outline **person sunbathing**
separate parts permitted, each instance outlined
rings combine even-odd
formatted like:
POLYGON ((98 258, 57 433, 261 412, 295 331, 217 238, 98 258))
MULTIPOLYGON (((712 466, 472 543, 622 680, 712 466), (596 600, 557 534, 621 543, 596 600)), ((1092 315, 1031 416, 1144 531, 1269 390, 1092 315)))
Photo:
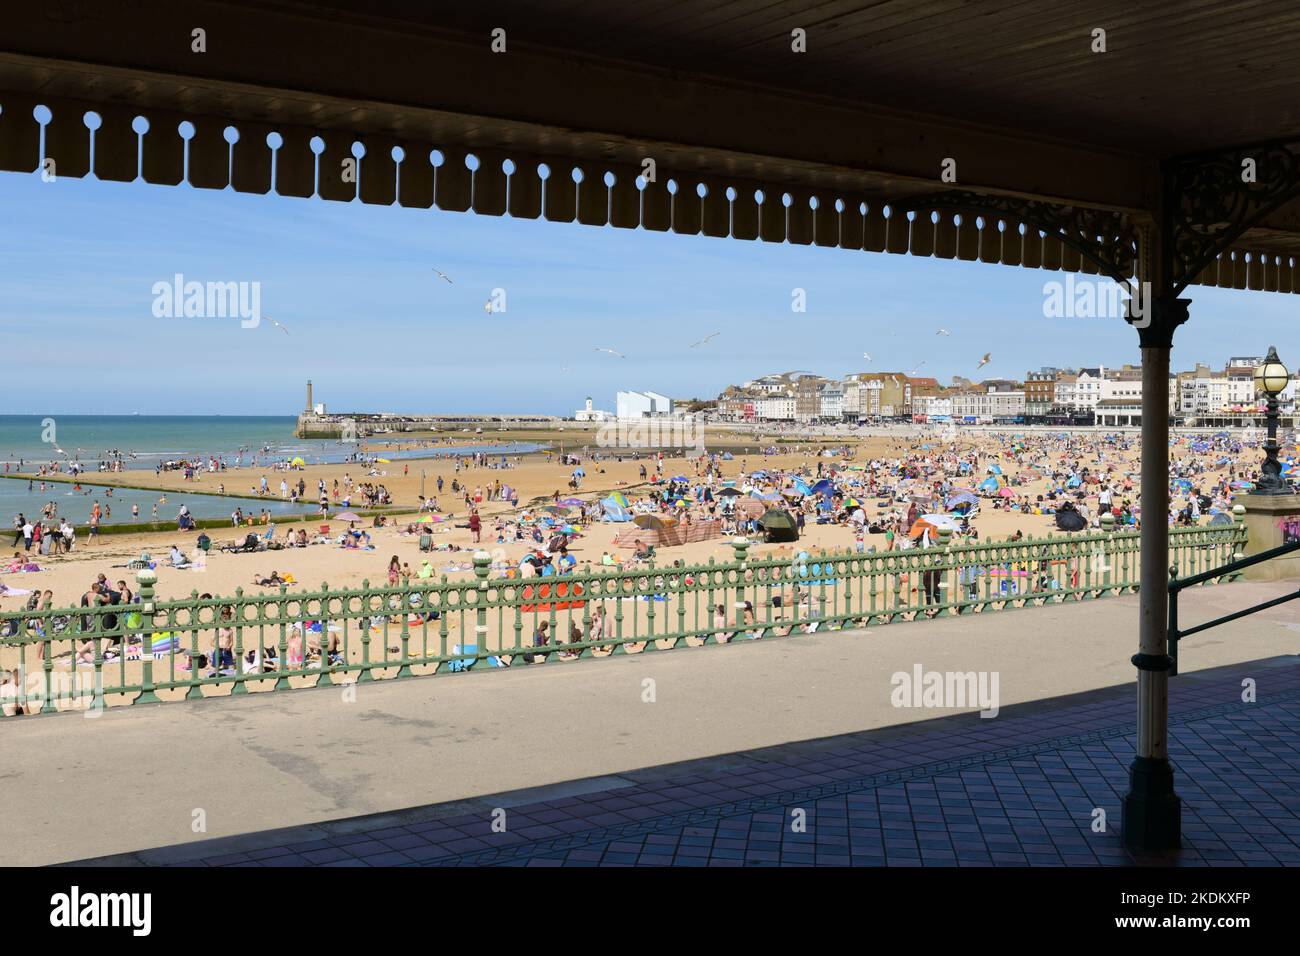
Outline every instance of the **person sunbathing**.
POLYGON ((278 571, 273 570, 270 576, 266 578, 261 578, 255 573, 253 583, 260 586, 279 586, 287 583, 284 579, 279 576, 278 571))

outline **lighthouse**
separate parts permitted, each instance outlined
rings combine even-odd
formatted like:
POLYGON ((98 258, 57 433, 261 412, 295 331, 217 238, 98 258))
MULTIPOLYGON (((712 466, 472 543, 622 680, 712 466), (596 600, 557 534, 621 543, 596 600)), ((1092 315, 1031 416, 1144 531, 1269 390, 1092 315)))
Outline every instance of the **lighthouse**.
POLYGON ((309 415, 313 413, 313 398, 312 383, 309 379, 306 384, 306 405, 304 411, 304 413, 309 415))

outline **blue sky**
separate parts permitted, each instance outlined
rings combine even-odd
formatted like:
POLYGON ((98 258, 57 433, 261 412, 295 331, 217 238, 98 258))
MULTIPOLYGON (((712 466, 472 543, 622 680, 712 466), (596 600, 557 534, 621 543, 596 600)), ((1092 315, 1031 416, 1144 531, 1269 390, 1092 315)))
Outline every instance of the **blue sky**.
MULTIPOLYGON (((1115 365, 1139 360, 1136 333, 1118 320, 1044 318, 1042 284, 1061 275, 1015 268, 407 209, 61 178, 54 182, 0 173, 0 320, 6 333, 6 413, 293 414, 301 408, 306 378, 332 410, 571 413, 589 393, 598 407, 610 407, 619 388, 649 389, 679 397, 712 397, 725 386, 769 372, 801 368, 835 376, 854 371, 918 371, 947 382, 954 373, 972 376, 983 352, 993 354, 981 376, 1018 377, 1043 365, 1115 365), (237 319, 154 318, 152 286, 180 272, 187 280, 260 282, 263 312, 285 325, 242 329, 237 319), (505 289, 507 312, 488 316, 482 307, 495 287, 505 289), (807 312, 791 312, 793 288, 806 289, 807 312), (715 330, 721 334, 697 349, 689 343, 715 330), (625 360, 594 351, 599 346, 624 352, 625 360), (435 267, 452 276, 453 286, 435 278, 435 267)), ((1174 366, 1180 368, 1277 346, 1285 362, 1300 364, 1292 296, 1192 288, 1192 319, 1175 337, 1174 366)))

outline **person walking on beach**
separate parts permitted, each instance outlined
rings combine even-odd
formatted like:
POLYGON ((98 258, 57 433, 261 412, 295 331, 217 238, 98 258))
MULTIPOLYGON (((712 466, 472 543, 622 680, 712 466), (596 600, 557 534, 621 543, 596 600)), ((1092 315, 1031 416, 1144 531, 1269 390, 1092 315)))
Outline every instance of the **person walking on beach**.
POLYGON ((472 541, 477 544, 481 539, 481 519, 477 510, 473 508, 469 520, 469 526, 472 536, 472 541))

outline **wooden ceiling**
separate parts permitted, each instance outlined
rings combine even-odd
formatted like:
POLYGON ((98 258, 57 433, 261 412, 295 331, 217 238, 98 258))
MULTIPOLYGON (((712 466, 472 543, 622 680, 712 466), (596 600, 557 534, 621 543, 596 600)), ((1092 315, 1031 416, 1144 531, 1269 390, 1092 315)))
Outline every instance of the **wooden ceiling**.
MULTIPOLYGON (((1159 196, 1159 160, 1199 150, 1300 138, 1300 3, 1230 0, 514 0, 439 2, 424 0, 164 0, 44 0, 0 13, 0 169, 35 170, 41 141, 63 175, 83 176, 91 166, 90 137, 81 116, 93 109, 104 121, 94 135, 94 173, 100 177, 309 196, 582 222, 1088 271, 1078 254, 1019 222, 889 217, 888 205, 953 188, 939 179, 943 162, 955 159, 960 190, 1122 212, 1136 222, 1149 221, 1159 196), (361 188, 339 181, 336 166, 359 139, 367 149, 361 188), (639 194, 632 184, 647 156, 657 162, 661 182, 639 194), (55 117, 42 133, 31 117, 34 104, 50 105, 55 117), (794 29, 806 30, 807 53, 790 49, 794 29), (207 51, 191 50, 192 29, 206 30, 207 51), (507 53, 490 49, 495 28, 506 30, 507 53), (184 119, 197 127, 188 145, 175 131, 184 119), (131 130, 137 114, 151 121, 147 136, 131 130), (537 171, 544 165, 561 173, 539 186, 537 171), (285 139, 273 156, 265 141, 269 131, 285 139), (1106 52, 1093 52, 1096 30, 1105 30, 1106 52), (240 131, 233 149, 222 138, 227 125, 240 131), (325 141, 319 161, 308 146, 314 136, 325 141), (434 148, 445 158, 435 171, 427 160, 434 148), (581 186, 562 174, 579 169, 581 186), (482 168, 465 169, 471 152, 482 168)), ((1201 282, 1300 292, 1300 207, 1273 213, 1201 282)))
POLYGON ((494 26, 506 29, 511 42, 678 71, 1010 128, 1030 127, 1041 134, 1160 156, 1300 135, 1300 4, 1265 0, 776 0, 508 0, 489 3, 431 3, 414 0, 313 0, 311 4, 246 2, 249 7, 326 10, 338 16, 406 24, 463 36, 469 43, 484 43, 494 26), (797 27, 807 32, 807 53, 793 54, 790 35, 797 27), (1093 30, 1105 30, 1106 53, 1093 52, 1093 30))

